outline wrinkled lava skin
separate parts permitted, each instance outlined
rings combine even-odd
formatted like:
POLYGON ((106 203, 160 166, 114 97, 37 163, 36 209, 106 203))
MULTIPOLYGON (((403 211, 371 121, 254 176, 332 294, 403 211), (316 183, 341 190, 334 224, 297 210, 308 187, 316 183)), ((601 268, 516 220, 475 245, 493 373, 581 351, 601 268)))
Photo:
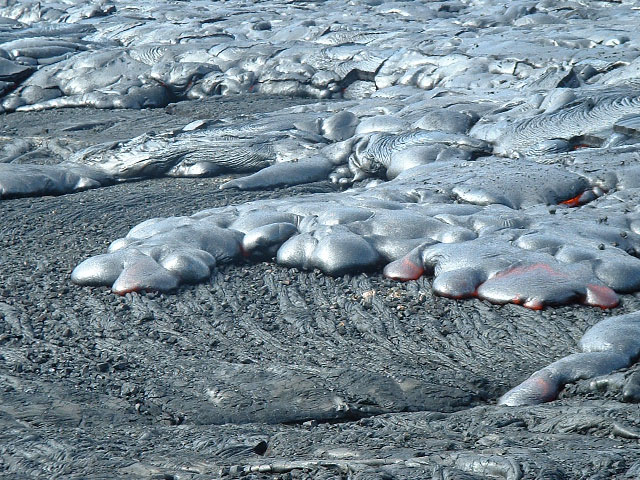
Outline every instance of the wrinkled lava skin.
MULTIPOLYGON (((283 265, 335 275, 381 270, 390 278, 406 281, 432 275, 434 293, 456 299, 475 297, 499 304, 514 303, 534 310, 573 302, 608 309, 618 306, 618 294, 640 291, 639 143, 640 133, 640 37, 635 33, 635 14, 629 3, 597 3, 589 16, 571 2, 561 9, 551 2, 514 2, 507 8, 497 2, 390 4, 376 2, 313 10, 267 2, 258 22, 250 5, 230 4, 212 14, 197 1, 178 11, 165 5, 143 5, 146 21, 138 22, 121 2, 69 6, 66 11, 32 2, 8 2, 0 11, 6 21, 0 45, 0 111, 23 112, 74 106, 135 109, 164 106, 173 101, 219 95, 256 93, 304 96, 333 100, 240 119, 197 120, 177 130, 147 133, 129 140, 72 149, 28 139, 6 143, 0 153, 0 198, 70 193, 126 181, 164 176, 191 177, 244 173, 221 187, 249 190, 303 184, 330 178, 341 192, 252 202, 202 211, 191 216, 148 220, 111 244, 107 253, 87 259, 74 269, 70 279, 79 285, 108 286, 117 294, 146 290, 173 291, 183 284, 207 281, 218 265, 242 259, 272 259, 283 265), (28 153, 36 148, 49 154, 48 162, 30 163, 28 153), (180 28, 168 18, 180 18, 180 28)), ((503 397, 504 405, 551 401, 564 383, 626 367, 638 352, 611 353, 623 339, 614 334, 610 349, 584 351, 593 367, 577 372, 571 356, 552 364, 503 397)), ((603 342, 610 337, 594 326, 588 333, 603 342)))

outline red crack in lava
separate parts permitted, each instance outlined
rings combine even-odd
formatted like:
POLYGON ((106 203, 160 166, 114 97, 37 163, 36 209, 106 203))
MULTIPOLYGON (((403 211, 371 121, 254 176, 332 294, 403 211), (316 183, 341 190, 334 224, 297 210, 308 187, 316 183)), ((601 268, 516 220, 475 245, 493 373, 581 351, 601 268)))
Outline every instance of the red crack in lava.
POLYGON ((541 403, 544 403, 552 401, 556 399, 558 394, 558 386, 549 379, 542 376, 535 376, 529 378, 526 382, 528 387, 534 392, 541 403))
POLYGON ((408 258, 405 257, 388 264, 384 269, 383 274, 388 278, 395 280, 404 281, 415 280, 421 277, 424 273, 424 268, 418 265, 408 258))
POLYGON ((587 284, 587 293, 584 302, 587 305, 596 306, 604 309, 615 308, 619 303, 619 299, 616 293, 610 288, 604 285, 591 284, 587 284))
MULTIPOLYGON (((550 283, 557 279, 571 279, 571 277, 565 273, 557 270, 545 263, 537 263, 535 264, 515 267, 498 273, 482 284, 478 288, 481 292, 481 287, 492 282, 512 278, 514 283, 524 278, 526 284, 547 281, 550 283)), ((617 306, 619 302, 617 294, 610 288, 604 285, 590 283, 585 284, 586 293, 582 295, 577 294, 574 298, 579 299, 582 303, 586 305, 599 307, 603 309, 613 308, 617 306)), ((540 298, 528 298, 528 295, 516 293, 509 302, 534 310, 541 310, 549 303, 557 303, 553 301, 548 302, 540 298)), ((567 299, 566 303, 571 303, 571 299, 567 299)))
POLYGON ((138 292, 147 291, 147 289, 145 289, 139 286, 135 286, 127 289, 120 289, 116 291, 114 289, 113 293, 120 296, 124 296, 128 293, 138 292))
POLYGON ((498 279, 510 276, 544 274, 549 275, 553 277, 568 278, 567 275, 554 269, 550 265, 543 263, 537 263, 529 265, 513 267, 495 274, 491 279, 498 279))
POLYGON ((587 148, 591 148, 594 146, 587 144, 577 144, 572 147, 571 148, 572 151, 574 151, 587 148))
POLYGON ((530 404, 532 397, 536 403, 544 403, 552 401, 556 399, 559 391, 559 386, 556 381, 548 377, 548 375, 541 372, 537 372, 517 386, 505 393, 499 401, 499 404, 503 404, 511 406, 526 405, 530 404))
MULTIPOLYGON (((547 304, 569 304, 575 302, 604 309, 615 308, 619 303, 619 299, 616 293, 610 288, 602 284, 592 283, 581 284, 579 277, 574 279, 567 273, 560 271, 545 263, 537 263, 529 265, 516 266, 497 273, 476 287, 472 294, 459 295, 437 292, 441 296, 454 299, 461 299, 471 297, 485 299, 495 303, 512 303, 533 310, 542 310, 547 304), (561 283, 556 286, 556 292, 552 289, 550 299, 515 292, 510 299, 501 301, 486 292, 487 288, 496 288, 495 282, 503 282, 508 281, 507 291, 511 285, 518 283, 525 284, 522 288, 526 290, 528 285, 552 284, 557 281, 561 283), (483 295, 483 285, 486 289, 483 295), (567 285, 563 286, 563 280, 567 285), (555 296, 559 292, 561 296, 555 296)), ((414 259, 416 254, 412 252, 404 257, 388 264, 384 269, 384 276, 391 279, 401 281, 415 280, 421 277, 425 271, 414 259)))
POLYGON ((544 308, 544 304, 541 300, 537 299, 531 299, 529 300, 523 304, 524 307, 533 310, 541 310, 544 308))
POLYGON ((130 265, 126 265, 112 287, 112 291, 119 295, 124 295, 131 292, 150 291, 167 291, 174 290, 179 285, 179 281, 177 277, 159 265, 151 257, 141 256, 137 261, 133 261, 130 265))
POLYGON ((570 199, 559 202, 560 205, 566 205, 570 207, 576 207, 580 205, 581 205, 580 199, 584 193, 584 192, 570 199))

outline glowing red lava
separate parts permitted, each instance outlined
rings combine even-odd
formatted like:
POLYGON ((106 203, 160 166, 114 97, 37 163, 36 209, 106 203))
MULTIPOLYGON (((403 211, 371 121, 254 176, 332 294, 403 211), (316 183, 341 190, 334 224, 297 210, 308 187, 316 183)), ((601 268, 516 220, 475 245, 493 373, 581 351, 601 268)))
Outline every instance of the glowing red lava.
POLYGON ((604 285, 591 284, 587 284, 587 293, 584 302, 585 304, 599 307, 603 309, 615 308, 619 303, 619 299, 616 293, 610 288, 604 285))
POLYGON ((404 257, 388 264, 384 269, 384 276, 394 280, 404 281, 415 280, 421 277, 424 273, 424 268, 418 265, 408 258, 404 257))

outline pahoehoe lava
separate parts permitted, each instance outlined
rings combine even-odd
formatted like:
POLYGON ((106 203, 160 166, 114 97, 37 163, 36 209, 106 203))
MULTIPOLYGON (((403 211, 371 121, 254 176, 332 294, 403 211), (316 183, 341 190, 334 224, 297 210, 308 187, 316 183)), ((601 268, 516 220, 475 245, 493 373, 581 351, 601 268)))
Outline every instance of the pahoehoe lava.
MULTIPOLYGON (((20 439, 0 451, 7 472, 39 476, 53 460, 55 475, 69 475, 72 456, 90 451, 76 428, 104 429, 104 422, 164 422, 187 433, 158 437, 174 446, 190 437, 195 453, 182 465, 174 456, 164 469, 158 449, 149 463, 126 454, 111 465, 121 475, 179 475, 317 476, 471 478, 551 478, 639 476, 633 443, 640 435, 630 408, 640 400, 640 322, 635 297, 640 288, 640 38, 636 32, 638 9, 632 2, 516 1, 506 5, 490 0, 322 2, 131 2, 49 3, 10 0, 0 4, 0 165, 4 253, 0 263, 7 270, 0 300, 0 359, 7 366, 4 419, 20 439), (605 454, 598 463, 563 436, 575 457, 534 453, 531 446, 548 434, 580 434, 605 454), (72 240, 58 239, 48 253, 37 235, 57 221, 72 240), (213 442, 204 444, 196 425, 227 424, 213 442), (77 440, 56 442, 49 433, 60 426, 77 440), (15 293, 26 286, 40 291, 48 301, 15 293), (97 331, 97 342, 76 334, 85 328, 97 331), (627 441, 623 453, 607 440, 613 437, 627 441), (107 403, 103 414, 89 412, 101 398, 107 403), (40 439, 22 436, 39 428, 48 433, 40 439), (389 443, 386 453, 363 437, 389 443), (150 351, 165 344, 169 355, 150 351), (134 332, 129 340, 116 325, 134 332), (39 425, 33 418, 54 415, 39 425)), ((139 427, 118 429, 119 442, 131 432, 142 435, 139 427)))

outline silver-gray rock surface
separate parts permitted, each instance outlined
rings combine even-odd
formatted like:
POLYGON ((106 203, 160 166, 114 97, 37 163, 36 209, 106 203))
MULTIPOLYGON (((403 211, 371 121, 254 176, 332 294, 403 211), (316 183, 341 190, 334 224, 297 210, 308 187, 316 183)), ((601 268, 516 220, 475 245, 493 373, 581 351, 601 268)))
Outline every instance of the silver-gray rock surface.
MULTIPOLYGON (((640 292, 640 34, 636 33, 639 16, 634 2, 517 1, 508 5, 490 0, 419 2, 144 2, 113 1, 48 3, 10 0, 0 4, 0 113, 31 112, 68 107, 111 109, 146 109, 222 95, 272 94, 323 100, 239 118, 196 119, 183 125, 88 146, 79 139, 0 138, 0 198, 64 194, 148 178, 238 175, 221 185, 222 190, 263 190, 331 180, 336 191, 248 201, 230 206, 217 206, 191 215, 146 220, 112 243, 106 252, 81 261, 73 270, 70 280, 81 285, 110 287, 114 292, 173 291, 182 285, 207 282, 219 269, 245 258, 337 275, 383 270, 388 278, 407 281, 429 276, 434 293, 456 299, 474 297, 497 304, 515 303, 533 309, 576 303, 607 309, 619 306, 619 294, 640 292)), ((528 405, 555 399, 562 386, 627 367, 639 356, 637 314, 607 318, 584 333, 578 352, 545 366, 501 398, 502 405, 528 405)), ((433 472, 434 478, 455 478, 456 472, 522 478, 520 466, 494 455, 459 454, 437 464, 453 473, 433 472)), ((256 468, 258 472, 283 473, 306 465, 291 464, 256 468)), ((97 126, 89 119, 68 128, 79 132, 97 126)), ((297 421, 304 417, 304 408, 277 418, 297 421)), ((278 372, 265 372, 264 384, 277 384, 278 372)), ((469 403, 464 392, 454 391, 459 404, 469 403)), ((620 436, 640 436, 619 426, 620 436)), ((210 401, 224 403, 213 388, 210 401)), ((243 378, 242 367, 226 373, 243 378)), ((416 399, 405 398, 408 410, 416 399)), ((230 418, 248 418, 236 411, 230 418)))

